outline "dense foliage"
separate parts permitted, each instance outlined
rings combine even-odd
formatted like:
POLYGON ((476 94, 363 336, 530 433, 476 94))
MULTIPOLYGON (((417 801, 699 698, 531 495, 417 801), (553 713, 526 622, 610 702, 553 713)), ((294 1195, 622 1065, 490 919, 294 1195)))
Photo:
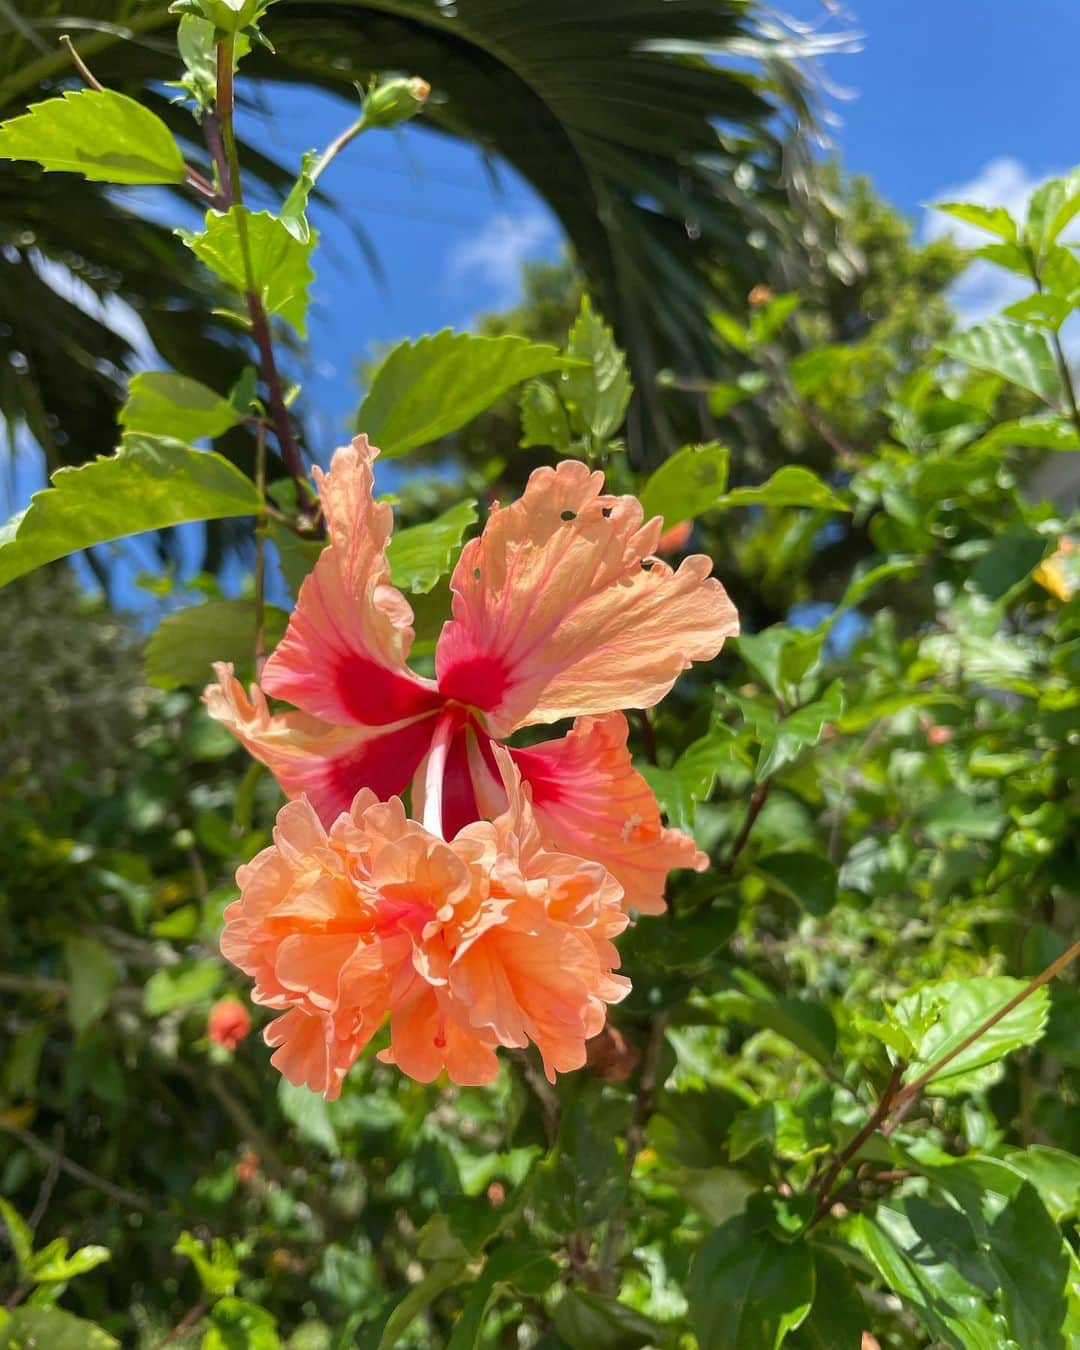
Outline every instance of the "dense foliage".
MULTIPOLYGON (((626 451, 632 376, 611 330, 571 274, 558 274, 528 333, 441 334, 398 345, 371 374, 356 423, 404 473, 390 570, 413 607, 422 662, 449 612, 448 574, 465 538, 533 464, 580 457, 665 521, 664 550, 709 552, 743 613, 743 636, 683 677, 660 710, 633 713, 635 758, 673 825, 692 831, 711 866, 671 875, 666 914, 639 918, 618 942, 633 989, 590 1044, 588 1066, 548 1083, 533 1050, 505 1053, 492 1087, 422 1086, 377 1059, 378 1037, 330 1102, 277 1076, 250 1025, 268 1020, 216 949, 237 866, 267 844, 282 795, 197 702, 216 659, 254 677, 284 630, 285 615, 265 603, 267 567, 278 564, 293 594, 326 544, 273 351, 282 327, 302 335, 315 238, 304 213, 320 161, 310 160, 276 212, 245 208, 231 121, 233 68, 266 2, 183 0, 187 88, 215 156, 213 181, 192 173, 171 133, 149 108, 110 90, 69 91, 0 128, 0 154, 107 182, 191 184, 210 209, 181 243, 225 291, 259 363, 210 388, 184 369, 142 372, 130 384, 115 455, 66 470, 0 536, 0 618, 18 639, 0 702, 7 754, 0 783, 0 930, 4 931, 0 1202, 5 1237, 0 1347, 201 1345, 209 1350, 418 1346, 773 1350, 778 1346, 1056 1350, 1080 1343, 1080 1035, 1076 957, 1080 740, 1080 566, 1069 494, 1048 503, 1035 487, 1042 464, 1080 451, 1080 414, 1061 328, 1080 304, 1080 269, 1066 231, 1080 207, 1080 172, 1041 187, 1021 223, 993 204, 943 207, 989 236, 981 256, 1027 279, 1031 293, 1002 315, 955 334, 940 294, 959 264, 951 245, 920 250, 858 184, 839 193, 836 220, 860 265, 839 289, 818 270, 801 297, 763 276, 743 300, 710 313, 719 379, 673 362, 648 391, 682 418, 708 417, 709 434, 645 473, 626 451), (74 588, 57 559, 133 533, 211 519, 255 527, 255 570, 238 597, 203 576, 198 598, 150 578, 163 614, 145 648, 74 588), (205 445, 241 429, 254 441, 251 475, 205 445), (461 478, 427 481, 433 444, 461 478), (267 468, 271 437, 285 471, 267 468)), ((415 114, 427 91, 400 79, 367 92, 356 133, 415 114)))

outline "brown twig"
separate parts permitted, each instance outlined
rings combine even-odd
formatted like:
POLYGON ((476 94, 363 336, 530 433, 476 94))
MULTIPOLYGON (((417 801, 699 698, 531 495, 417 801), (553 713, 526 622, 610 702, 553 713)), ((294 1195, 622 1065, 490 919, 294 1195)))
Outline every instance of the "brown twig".
POLYGON ((100 1191, 122 1205, 145 1212, 150 1212, 153 1206, 141 1196, 99 1176, 51 1148, 27 1130, 0 1116, 0 1130, 14 1138, 25 1147, 51 1164, 55 1162, 58 1167, 72 1177, 100 1191))
POLYGON ((645 757, 651 765, 656 766, 658 762, 658 750, 655 729, 647 709, 639 709, 637 715, 645 757))
POLYGON ((106 92, 105 86, 99 82, 79 55, 69 35, 63 33, 59 38, 60 43, 66 48, 76 68, 86 84, 98 92, 106 92))
POLYGON ((751 796, 745 819, 726 856, 719 866, 719 870, 725 874, 733 872, 736 861, 746 845, 758 817, 772 790, 773 782, 772 778, 767 778, 756 786, 751 796))
MULTIPOLYGON (((630 1126, 627 1131, 625 1149, 625 1172, 628 1190, 635 1163, 644 1143, 646 1129, 654 1109, 658 1069, 670 1013, 665 1011, 658 1014, 653 1021, 643 1056, 630 1126)), ((626 1229, 627 1207, 625 1201, 610 1219, 598 1259, 597 1270, 600 1285, 611 1291, 626 1229)))
POLYGON ((207 1302, 201 1301, 192 1307, 170 1331, 157 1343, 155 1350, 159 1350, 174 1341, 186 1331, 197 1324, 207 1311, 207 1302))
POLYGON ((559 1101, 556 1091, 530 1058, 526 1050, 513 1050, 509 1053, 519 1067, 523 1079, 536 1098, 540 1111, 546 1138, 550 1147, 554 1146, 558 1133, 559 1101))
POLYGON ((888 1083, 870 1117, 849 1143, 836 1157, 826 1172, 818 1188, 818 1203, 809 1226, 813 1226, 828 1213, 833 1203, 833 1191, 838 1178, 849 1161, 856 1155, 863 1145, 880 1126, 890 1111, 897 1094, 904 1069, 903 1063, 898 1063, 894 1067, 888 1083))

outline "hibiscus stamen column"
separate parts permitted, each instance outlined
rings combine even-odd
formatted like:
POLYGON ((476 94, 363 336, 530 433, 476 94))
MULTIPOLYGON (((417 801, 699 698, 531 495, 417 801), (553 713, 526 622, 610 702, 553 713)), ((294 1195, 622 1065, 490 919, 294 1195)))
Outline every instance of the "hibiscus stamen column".
POLYGON ((424 775, 424 805, 422 823, 429 832, 440 838, 445 838, 443 827, 443 793, 449 749, 454 736, 462 721, 462 714, 459 708, 448 705, 439 715, 433 736, 424 775))

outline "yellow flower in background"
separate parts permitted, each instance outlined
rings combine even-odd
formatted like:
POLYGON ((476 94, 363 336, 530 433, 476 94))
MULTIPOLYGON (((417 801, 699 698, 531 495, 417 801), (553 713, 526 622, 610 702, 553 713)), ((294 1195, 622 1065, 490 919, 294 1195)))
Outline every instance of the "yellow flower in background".
POLYGON ((1080 551, 1075 540, 1070 536, 1065 536, 1060 540, 1057 550, 1038 567, 1033 574, 1033 579, 1051 594, 1063 602, 1070 600, 1080 587, 1080 551))

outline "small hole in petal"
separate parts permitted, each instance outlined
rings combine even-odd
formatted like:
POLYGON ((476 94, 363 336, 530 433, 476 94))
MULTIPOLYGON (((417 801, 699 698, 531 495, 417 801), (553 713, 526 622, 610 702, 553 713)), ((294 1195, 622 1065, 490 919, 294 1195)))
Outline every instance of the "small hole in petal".
POLYGON ((652 570, 655 560, 651 558, 647 558, 642 561, 642 570, 647 572, 652 570))
POLYGON ((473 576, 475 580, 479 581, 482 577, 482 573, 480 567, 473 567, 473 576))
POLYGON ((564 521, 571 521, 576 519, 576 514, 573 510, 567 509, 561 513, 561 519, 564 521))
POLYGON ((610 518, 613 512, 613 507, 609 506, 603 508, 601 513, 604 518, 610 518))

